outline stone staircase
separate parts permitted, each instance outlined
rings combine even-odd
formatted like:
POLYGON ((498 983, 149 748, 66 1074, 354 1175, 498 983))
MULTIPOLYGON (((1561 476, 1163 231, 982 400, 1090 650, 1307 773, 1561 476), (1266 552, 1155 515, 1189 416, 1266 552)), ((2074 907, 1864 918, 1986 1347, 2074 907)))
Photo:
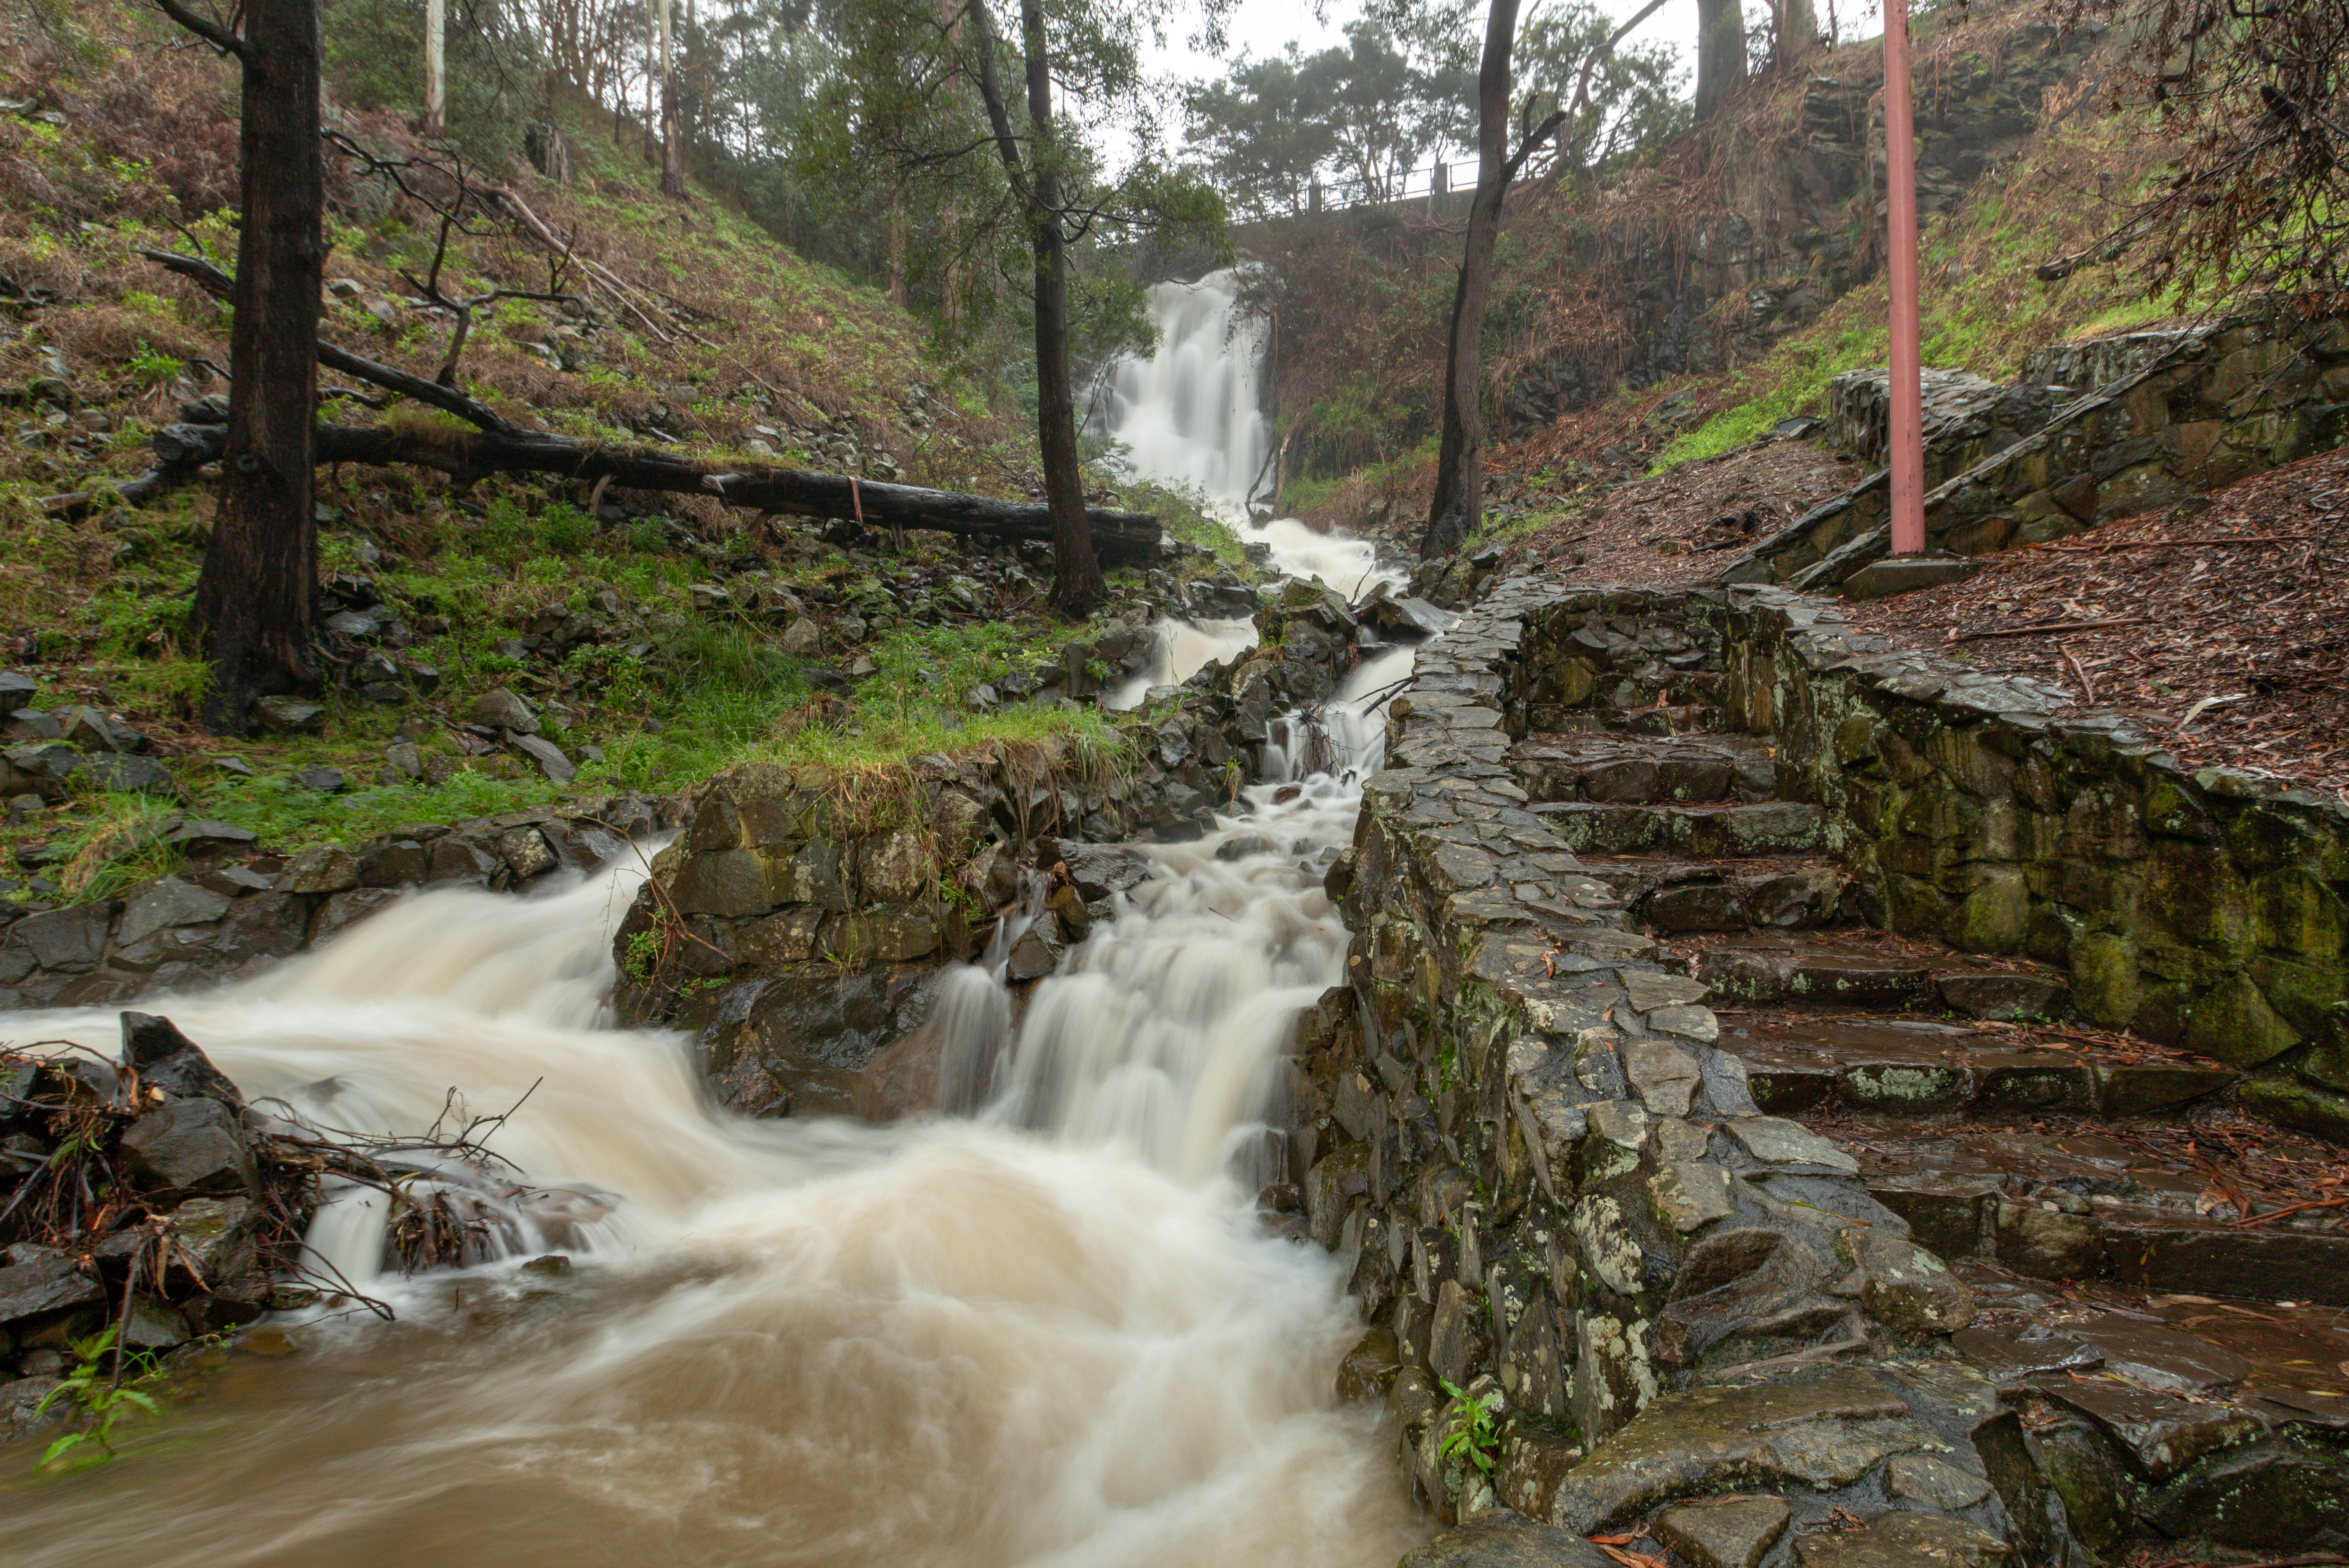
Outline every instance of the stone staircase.
POLYGON ((1700 678, 1684 677, 1653 707, 1579 709, 1577 728, 1527 735, 1506 758, 1534 813, 1554 825, 1592 876, 1624 902, 1633 923, 1702 985, 1763 1112, 1802 1119, 1851 1150, 1870 1191, 1942 1255, 2046 1281, 2097 1280, 2158 1291, 2239 1293, 2349 1308, 2349 1237, 2328 1233, 2329 1208, 2251 1229, 2188 1150, 2196 1116, 2213 1112, 2239 1073, 2200 1057, 2064 1026, 2072 995, 2064 972, 2023 959, 1986 957, 1866 927, 1857 891, 1830 850, 1828 820, 1816 805, 1776 798, 1776 764, 1768 738, 1730 732, 1700 678))
MULTIPOLYGON (((2191 1054, 2069 1024, 2069 976, 2031 960, 1984 957, 1867 927, 1861 897, 1835 855, 1830 821, 1816 806, 1781 798, 1768 738, 1732 733, 1700 676, 1678 677, 1640 707, 1580 708, 1509 748, 1509 773, 1640 931, 1701 985, 1761 1109, 1826 1135, 1868 1191, 1973 1291, 1981 1314, 1951 1345, 2020 1419, 1977 1428, 1973 1443, 2008 1500, 2019 1560, 2117 1562, 2147 1532, 2285 1551, 2349 1539, 2349 1235, 2332 1233, 2330 1204, 2260 1220, 2279 1203, 2246 1198, 2227 1172, 2229 1149, 2340 1171, 2338 1152, 2244 1118, 2226 1101, 2236 1070, 2191 1054), (2044 1525, 2016 1501, 2047 1493, 2044 1525)), ((1654 1531, 1678 1561, 1707 1568, 1748 1568, 1721 1504, 1660 1514, 1654 1531)), ((1799 1542, 1804 1568, 1830 1555, 1815 1536, 1799 1542)), ((1885 1562, 1940 1560, 1902 1547, 1885 1562)))

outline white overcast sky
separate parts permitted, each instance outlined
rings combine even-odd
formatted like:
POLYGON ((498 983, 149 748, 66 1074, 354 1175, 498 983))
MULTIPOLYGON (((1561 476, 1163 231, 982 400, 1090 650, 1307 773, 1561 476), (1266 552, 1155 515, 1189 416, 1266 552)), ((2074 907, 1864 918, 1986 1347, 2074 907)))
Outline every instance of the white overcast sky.
MULTIPOLYGON (((1343 23, 1361 13, 1359 0, 1328 0, 1325 21, 1316 22, 1309 0, 1237 0, 1227 15, 1229 57, 1244 51, 1256 59, 1278 54, 1290 40, 1308 52, 1341 41, 1343 23)), ((1626 44, 1662 43, 1676 50, 1682 68, 1692 70, 1696 23, 1694 0, 1672 0, 1626 39, 1626 44)), ((1171 47, 1157 56, 1156 69, 1192 79, 1222 75, 1226 61, 1185 46, 1180 36, 1170 37, 1171 47)), ((1847 36, 1874 36, 1878 30, 1874 0, 1847 0, 1837 7, 1847 36)), ((1629 17, 1643 7, 1644 0, 1594 0, 1599 8, 1617 17, 1629 17)), ((1766 0, 1745 0, 1749 26, 1766 5, 1766 0)))

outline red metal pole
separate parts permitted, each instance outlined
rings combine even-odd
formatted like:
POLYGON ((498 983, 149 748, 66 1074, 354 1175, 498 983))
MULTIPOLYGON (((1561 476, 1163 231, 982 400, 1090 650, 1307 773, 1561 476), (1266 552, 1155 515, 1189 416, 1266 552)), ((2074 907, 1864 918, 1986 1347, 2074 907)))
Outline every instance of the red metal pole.
POLYGON ((1889 467, 1891 549, 1895 554, 1920 553, 1927 548, 1923 516, 1919 298, 1919 255, 1913 118, 1906 0, 1886 0, 1884 42, 1889 228, 1889 467))

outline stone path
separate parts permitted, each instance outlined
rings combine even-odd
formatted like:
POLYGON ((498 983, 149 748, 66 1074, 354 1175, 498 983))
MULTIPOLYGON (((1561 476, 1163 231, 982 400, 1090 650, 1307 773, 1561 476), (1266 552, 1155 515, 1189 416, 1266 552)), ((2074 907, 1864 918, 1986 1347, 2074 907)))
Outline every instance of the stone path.
MULTIPOLYGON (((1781 793, 1768 738, 1732 732, 1718 647, 1596 607, 1574 635, 1624 677, 1540 665, 1565 633, 1555 586, 1508 583, 1427 655, 1391 727, 1390 770, 1371 786, 1357 851, 1331 877, 1356 934, 1352 986, 1326 999, 1299 1040, 1313 1120, 1292 1141, 1314 1238, 1345 1254, 1374 1327, 1340 1385, 1387 1400, 1408 1478, 1442 1516, 1475 1522, 1431 1546, 1427 1563, 1585 1562, 1554 1530, 1690 1568, 1846 1568, 2196 1558, 2349 1544, 2349 1248, 2324 1208, 2270 1218, 2225 1164, 2235 1145, 2208 1139, 2234 1072, 2201 1057, 2065 1025, 2066 976, 2042 965, 1979 957, 1867 929, 1823 813, 1781 793), (1491 1470, 1471 1469, 1481 1407, 1495 1429, 1491 1470), (1533 1522, 1476 1518, 1504 1506, 1533 1522)), ((2344 1173, 2336 1155, 2308 1146, 2306 1167, 2344 1173)))

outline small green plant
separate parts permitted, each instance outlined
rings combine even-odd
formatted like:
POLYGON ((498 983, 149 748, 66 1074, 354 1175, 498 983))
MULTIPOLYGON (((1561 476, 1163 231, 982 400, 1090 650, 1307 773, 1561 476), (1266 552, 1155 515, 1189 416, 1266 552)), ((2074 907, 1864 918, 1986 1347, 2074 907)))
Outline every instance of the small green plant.
POLYGON ((1451 1400, 1447 1412, 1449 1427, 1440 1444, 1440 1455, 1446 1461, 1463 1458, 1489 1478, 1495 1470, 1500 1438, 1492 1407, 1445 1380, 1439 1379, 1439 1386, 1451 1400))
MULTIPOLYGON (((97 1335, 70 1343, 76 1367, 41 1402, 38 1411, 46 1412, 53 1403, 65 1399, 78 1405, 90 1419, 85 1429, 58 1437, 43 1453, 36 1468, 44 1468, 75 1449, 95 1448, 96 1453, 84 1452, 85 1463, 103 1463, 116 1455, 111 1440, 115 1425, 129 1407, 155 1414, 159 1407, 151 1396, 122 1381, 119 1372, 108 1377, 100 1372, 119 1330, 111 1325, 97 1335)), ((153 1357, 143 1354, 123 1357, 123 1365, 140 1368, 132 1381, 143 1381, 154 1375, 153 1357)))
POLYGON ((662 954, 663 939, 659 933, 648 929, 631 934, 627 944, 627 954, 622 966, 632 979, 642 983, 649 978, 662 954))
POLYGON ((153 350, 142 339, 127 366, 129 375, 142 387, 150 387, 164 385, 181 377, 187 368, 181 360, 168 354, 153 350))
POLYGON ((546 549, 557 554, 570 556, 578 554, 592 542, 595 530, 595 521, 575 506, 564 501, 559 501, 546 507, 540 514, 538 521, 541 535, 546 549))

